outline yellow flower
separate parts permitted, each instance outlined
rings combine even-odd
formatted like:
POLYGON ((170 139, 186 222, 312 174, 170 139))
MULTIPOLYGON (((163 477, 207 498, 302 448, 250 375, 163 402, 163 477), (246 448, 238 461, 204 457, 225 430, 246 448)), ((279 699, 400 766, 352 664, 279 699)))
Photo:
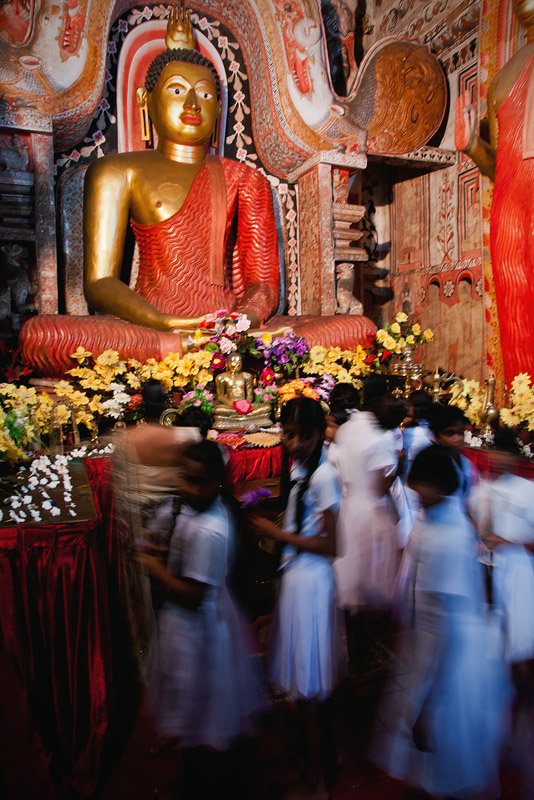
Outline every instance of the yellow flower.
POLYGON ((80 361, 87 358, 92 357, 92 352, 84 350, 83 346, 79 346, 76 350, 70 357, 76 360, 80 361))
POLYGON ((271 343, 273 338, 271 333, 267 332, 265 332, 262 336, 261 338, 263 343, 268 347, 271 343))
POLYGON ((515 427, 519 425, 521 421, 517 415, 515 414, 513 409, 504 408, 500 410, 500 419, 503 424, 508 427, 515 427))
POLYGON ((412 332, 414 336, 419 336, 421 332, 421 328, 419 324, 417 323, 415 323, 412 327, 412 332))
POLYGON ((383 329, 379 329, 376 333, 376 339, 379 344, 383 344, 384 340, 388 336, 387 332, 383 329))
POLYGON ((316 345, 311 348, 310 353, 310 359, 315 362, 319 363, 323 361, 326 353, 326 348, 320 345, 316 345))
POLYGON ((96 359, 95 363, 102 366, 113 366, 119 363, 119 355, 118 351, 113 350, 109 349, 100 354, 96 359))
POLYGON ((128 372, 125 376, 126 381, 129 386, 134 389, 140 388, 140 383, 139 379, 134 373, 130 372, 128 372))
POLYGON ((395 316, 395 321, 399 323, 403 323, 408 321, 408 316, 403 312, 398 312, 395 316))
POLYGON ((386 334, 386 337, 385 337, 383 342, 382 343, 385 349, 392 351, 394 350, 396 343, 394 338, 386 334))
POLYGON ((427 343, 432 341, 434 338, 434 334, 432 330, 428 328, 429 329, 425 329, 422 336, 423 336, 423 341, 427 343))
POLYGON ((390 327, 391 333, 396 334, 400 334, 401 332, 401 328, 399 323, 398 322, 394 322, 390 327))
POLYGON ((409 334, 406 338, 406 343, 411 346, 415 345, 415 337, 411 334, 409 334))
POLYGON ((64 403, 60 403, 55 406, 54 412, 55 418, 59 424, 66 424, 70 421, 71 413, 68 407, 64 403))
POLYGON ((202 330, 199 328, 197 328, 193 337, 194 342, 198 342, 202 340, 203 336, 202 330))
POLYGON ((100 395, 94 395, 90 402, 88 407, 91 412, 101 414, 103 413, 103 409, 100 401, 102 399, 100 395))
POLYGON ((68 381, 62 380, 55 385, 54 390, 57 395, 62 396, 69 395, 72 390, 72 385, 68 381))

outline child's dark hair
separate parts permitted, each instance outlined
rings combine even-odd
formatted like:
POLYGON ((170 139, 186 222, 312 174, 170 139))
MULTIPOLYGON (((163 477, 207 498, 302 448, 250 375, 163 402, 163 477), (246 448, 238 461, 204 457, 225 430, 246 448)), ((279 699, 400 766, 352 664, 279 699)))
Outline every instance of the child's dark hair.
POLYGON ((329 404, 332 415, 334 411, 359 408, 359 404, 360 398, 358 390, 350 383, 341 382, 334 385, 329 398, 329 404))
POLYGON ((347 421, 349 417, 348 411, 344 408, 332 408, 327 416, 332 419, 335 424, 339 426, 343 425, 347 421))
POLYGON ((444 495, 450 495, 458 489, 460 482, 458 474, 451 455, 448 449, 442 445, 434 444, 424 449, 417 454, 414 460, 408 476, 409 485, 419 483, 435 487, 444 495))
POLYGON ((408 399, 412 405, 414 413, 413 416, 415 422, 419 423, 423 420, 429 421, 432 411, 434 405, 432 397, 425 389, 420 389, 411 393, 408 399))
POLYGON ((464 414, 457 406, 451 405, 443 405, 439 403, 434 403, 431 411, 429 423, 430 423, 430 428, 434 435, 438 435, 442 431, 460 423, 466 425, 468 421, 464 414))
POLYGON ((220 496, 234 518, 236 537, 234 558, 230 565, 227 582, 234 596, 239 602, 245 612, 250 615, 253 604, 254 572, 253 566, 256 549, 256 542, 250 531, 238 501, 233 495, 227 483, 226 467, 220 447, 214 442, 207 440, 191 443, 184 451, 185 458, 203 464, 216 480, 220 487, 220 496))
POLYGON ((209 415, 199 407, 193 406, 188 406, 177 416, 174 424, 178 427, 189 427, 198 428, 203 439, 206 438, 207 433, 211 426, 211 421, 209 415))
POLYGON ((304 497, 311 479, 317 468, 321 457, 326 427, 326 418, 321 404, 316 400, 300 395, 283 405, 281 411, 281 427, 292 424, 296 424, 307 430, 314 430, 320 434, 317 445, 307 461, 307 473, 298 490, 296 506, 296 523, 297 533, 300 533, 304 511, 304 497))
POLYGON ((372 410, 374 404, 379 397, 387 393, 387 381, 386 376, 376 373, 371 373, 363 379, 363 408, 366 410, 372 410))
POLYGON ((495 430, 493 446, 497 450, 504 451, 517 456, 521 455, 521 448, 512 429, 505 427, 499 427, 495 430))
POLYGON ((406 416, 407 410, 405 401, 390 394, 385 394, 377 398, 373 407, 373 411, 381 427, 385 430, 392 430, 399 427, 406 416))
POLYGON ((142 396, 145 413, 145 418, 151 421, 158 421, 163 411, 167 408, 166 393, 162 384, 157 379, 150 379, 142 386, 142 396))

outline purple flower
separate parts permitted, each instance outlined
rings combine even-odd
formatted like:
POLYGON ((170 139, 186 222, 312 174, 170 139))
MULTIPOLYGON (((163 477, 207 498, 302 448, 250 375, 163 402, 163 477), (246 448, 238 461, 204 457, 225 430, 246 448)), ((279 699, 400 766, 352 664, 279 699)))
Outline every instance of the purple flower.
POLYGON ((272 492, 264 487, 259 487, 258 489, 247 492, 241 497, 241 508, 244 509, 256 505, 268 497, 272 496, 272 492))

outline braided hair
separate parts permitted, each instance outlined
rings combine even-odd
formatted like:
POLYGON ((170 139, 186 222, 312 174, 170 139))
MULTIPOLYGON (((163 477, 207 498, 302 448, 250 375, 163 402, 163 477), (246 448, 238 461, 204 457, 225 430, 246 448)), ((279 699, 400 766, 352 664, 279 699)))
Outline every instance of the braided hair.
POLYGON ((320 403, 313 399, 300 395, 286 403, 281 410, 281 420, 282 427, 292 424, 296 424, 307 430, 317 431, 320 435, 316 447, 307 460, 307 472, 298 489, 296 504, 296 532, 300 534, 304 513, 304 498, 312 478, 319 464, 322 452, 326 422, 324 411, 320 403))
POLYGON ((145 87, 148 92, 152 92, 156 86, 163 70, 169 63, 176 62, 182 62, 200 65, 208 68, 212 73, 215 83, 217 95, 217 99, 220 99, 220 91, 219 78, 214 66, 211 61, 195 50, 182 49, 168 49, 158 54, 151 63, 148 68, 145 83, 145 87))

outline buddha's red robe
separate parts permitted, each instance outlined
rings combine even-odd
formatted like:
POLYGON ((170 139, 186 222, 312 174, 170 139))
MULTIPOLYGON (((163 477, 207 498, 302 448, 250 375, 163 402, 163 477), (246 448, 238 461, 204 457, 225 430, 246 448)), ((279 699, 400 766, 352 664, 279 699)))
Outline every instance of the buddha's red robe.
POLYGON ((534 157, 525 158, 523 152, 523 130, 529 83, 534 81, 534 55, 528 61, 509 94, 498 109, 498 140, 495 181, 492 203, 490 237, 491 257, 506 381, 510 383, 514 376, 525 371, 534 377, 534 336, 532 332, 532 321, 534 303, 534 157))

